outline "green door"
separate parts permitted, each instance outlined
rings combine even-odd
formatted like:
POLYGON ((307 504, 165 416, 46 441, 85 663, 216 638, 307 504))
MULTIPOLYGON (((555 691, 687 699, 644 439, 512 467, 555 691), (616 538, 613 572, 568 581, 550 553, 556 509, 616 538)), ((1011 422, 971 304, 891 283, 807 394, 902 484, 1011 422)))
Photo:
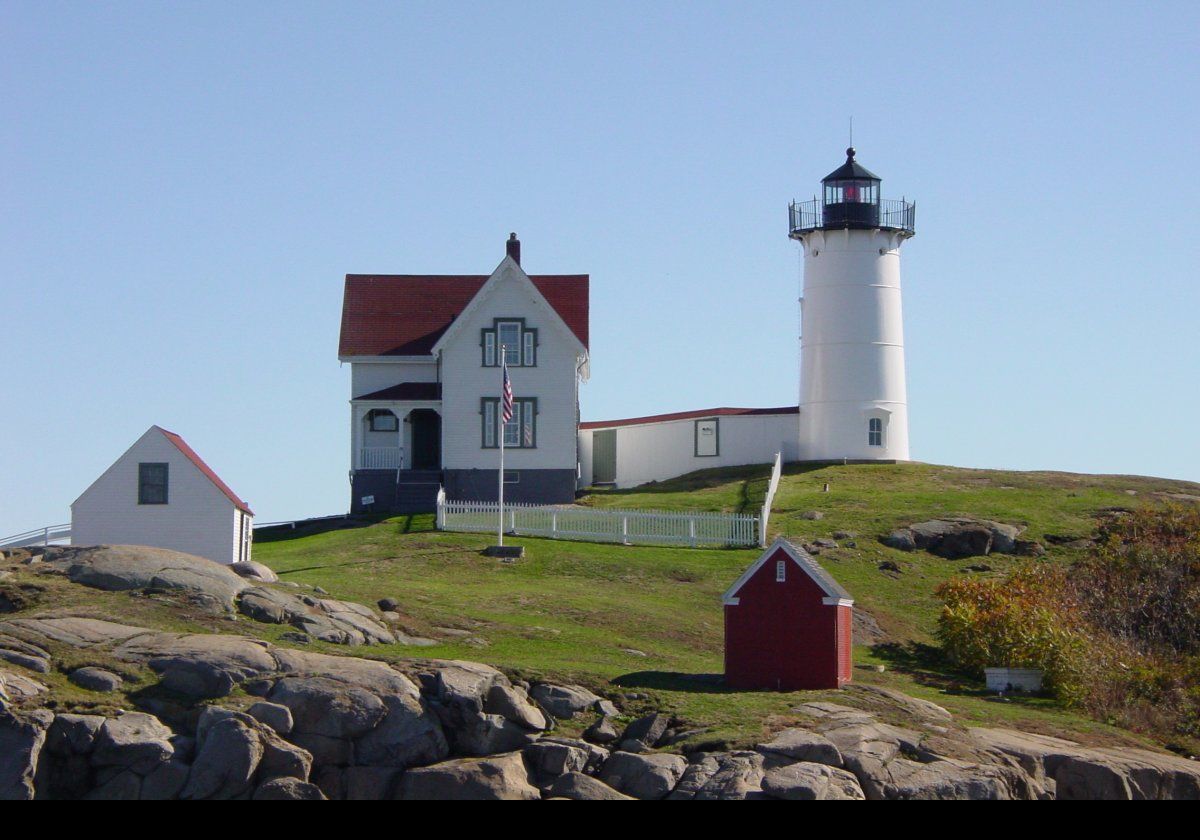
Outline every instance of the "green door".
POLYGON ((616 477, 616 429, 595 431, 593 435, 593 484, 615 483, 616 477))

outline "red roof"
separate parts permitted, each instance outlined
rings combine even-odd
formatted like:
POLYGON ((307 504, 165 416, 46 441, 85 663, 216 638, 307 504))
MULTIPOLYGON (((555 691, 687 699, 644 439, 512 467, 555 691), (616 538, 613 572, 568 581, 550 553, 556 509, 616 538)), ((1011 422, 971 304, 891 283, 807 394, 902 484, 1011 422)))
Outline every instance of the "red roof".
POLYGON ((179 435, 156 426, 162 434, 176 446, 184 456, 188 458, 237 508, 252 516, 253 512, 245 502, 241 500, 179 435))
POLYGON ((609 421, 593 421, 580 423, 579 428, 584 430, 599 429, 691 419, 726 416, 763 415, 798 414, 799 410, 798 405, 774 408, 746 408, 724 407, 647 416, 609 421))
MULTIPOLYGON (((339 348, 339 356, 428 355, 453 321, 467 306, 489 278, 482 275, 351 275, 346 276, 339 348)), ((531 275, 530 279, 584 346, 588 346, 589 275, 531 275)))

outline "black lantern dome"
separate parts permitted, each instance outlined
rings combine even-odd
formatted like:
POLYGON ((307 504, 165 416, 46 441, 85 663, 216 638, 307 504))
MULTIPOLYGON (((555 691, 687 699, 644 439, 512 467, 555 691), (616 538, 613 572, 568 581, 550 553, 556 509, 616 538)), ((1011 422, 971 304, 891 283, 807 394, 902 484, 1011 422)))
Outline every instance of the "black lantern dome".
POLYGON ((795 239, 814 229, 873 229, 896 230, 907 236, 914 235, 915 204, 904 201, 885 201, 880 198, 881 178, 856 161, 856 149, 851 147, 846 150, 846 162, 823 179, 823 198, 805 202, 793 202, 790 208, 790 234, 795 239))

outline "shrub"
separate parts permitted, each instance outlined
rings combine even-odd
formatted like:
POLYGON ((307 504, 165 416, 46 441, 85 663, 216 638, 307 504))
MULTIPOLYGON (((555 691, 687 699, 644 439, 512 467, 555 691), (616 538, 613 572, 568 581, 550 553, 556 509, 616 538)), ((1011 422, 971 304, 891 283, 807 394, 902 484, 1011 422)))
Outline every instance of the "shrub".
POLYGON ((1027 667, 1043 669, 1046 688, 1066 703, 1077 701, 1082 678, 1086 644, 1077 631, 1064 574, 1053 566, 1043 563, 1023 567, 1002 578, 957 578, 940 586, 936 592, 945 604, 938 623, 938 633, 944 651, 953 662, 974 676, 981 677, 986 667, 1027 667))

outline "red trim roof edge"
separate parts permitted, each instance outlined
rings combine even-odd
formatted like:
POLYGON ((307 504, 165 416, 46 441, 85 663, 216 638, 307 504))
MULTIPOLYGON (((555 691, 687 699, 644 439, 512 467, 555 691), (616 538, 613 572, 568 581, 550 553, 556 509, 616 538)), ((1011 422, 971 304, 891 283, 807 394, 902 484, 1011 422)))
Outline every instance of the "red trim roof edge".
POLYGON ((254 515, 248 504, 235 494, 232 490, 177 433, 173 433, 158 426, 154 426, 169 440, 240 510, 252 516, 254 515))

